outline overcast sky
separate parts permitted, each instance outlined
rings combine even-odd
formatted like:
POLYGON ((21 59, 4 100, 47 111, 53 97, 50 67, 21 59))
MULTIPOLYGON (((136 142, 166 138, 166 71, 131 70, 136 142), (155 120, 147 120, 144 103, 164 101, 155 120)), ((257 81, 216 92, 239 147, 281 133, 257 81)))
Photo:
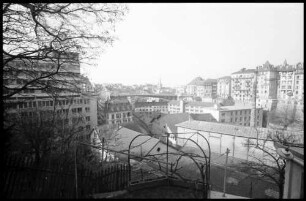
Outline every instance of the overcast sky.
POLYGON ((268 60, 271 64, 276 65, 282 64, 286 58, 288 64, 295 64, 303 61, 304 41, 304 35, 303 4, 275 3, 271 4, 263 3, 246 4, 228 3, 209 4, 205 3, 183 4, 184 3, 168 4, 133 3, 128 5, 130 10, 124 21, 117 24, 116 34, 119 38, 112 47, 108 48, 99 60, 97 67, 91 69, 88 73, 94 83, 121 83, 126 85, 150 83, 157 84, 160 77, 164 86, 185 85, 198 75, 204 78, 217 78, 228 75, 243 68, 253 68, 264 63, 268 60))

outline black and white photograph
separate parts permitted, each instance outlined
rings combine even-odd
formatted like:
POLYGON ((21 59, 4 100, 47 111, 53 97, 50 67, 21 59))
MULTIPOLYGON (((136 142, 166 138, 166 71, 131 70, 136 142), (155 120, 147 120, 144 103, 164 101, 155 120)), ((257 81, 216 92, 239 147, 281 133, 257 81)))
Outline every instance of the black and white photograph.
POLYGON ((2 94, 3 125, 1 135, 1 162, 2 166, 1 197, 7 199, 304 199, 304 3, 275 2, 265 3, 256 2, 250 3, 152 3, 81 3, 32 3, 2 3, 2 41, 3 45, 2 94))

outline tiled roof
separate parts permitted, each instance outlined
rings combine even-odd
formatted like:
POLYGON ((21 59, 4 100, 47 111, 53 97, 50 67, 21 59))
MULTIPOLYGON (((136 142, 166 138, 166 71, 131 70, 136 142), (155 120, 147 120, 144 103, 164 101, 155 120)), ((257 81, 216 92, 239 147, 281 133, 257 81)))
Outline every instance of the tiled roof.
POLYGON ((186 106, 199 106, 206 107, 210 107, 214 105, 214 103, 210 102, 201 102, 195 101, 193 102, 188 102, 187 101, 186 106))
POLYGON ((205 79, 204 81, 204 79, 200 77, 197 77, 191 81, 188 85, 191 85, 202 86, 206 84, 210 84, 218 82, 217 81, 217 79, 205 79))
POLYGON ((188 85, 196 85, 200 82, 204 81, 204 79, 200 77, 197 77, 193 79, 188 85))
MULTIPOLYGON (((206 107, 210 107, 214 106, 214 103, 208 102, 204 102, 194 101, 192 102, 186 102, 185 105, 188 106, 199 106, 206 107)), ((167 103, 169 104, 176 105, 180 105, 180 101, 173 100, 169 102, 167 103)))
MULTIPOLYGON (((211 132, 226 134, 236 136, 246 137, 257 138, 257 130, 258 132, 258 138, 261 139, 266 139, 267 134, 271 133, 272 134, 279 131, 273 129, 263 128, 257 128, 249 127, 234 125, 218 123, 202 121, 197 121, 193 120, 191 121, 187 121, 176 125, 177 127, 181 127, 200 131, 211 132)), ((302 142, 304 141, 304 132, 300 132, 284 131, 285 136, 286 134, 290 135, 297 136, 297 139, 302 142)))
POLYGON ((141 133, 143 133, 143 130, 140 125, 133 122, 129 122, 121 124, 122 127, 135 131, 141 133))
POLYGON ((255 72, 255 69, 240 69, 242 70, 232 73, 233 74, 250 74, 255 72))
POLYGON ((206 121, 213 122, 217 122, 217 120, 209 113, 204 113, 202 114, 190 114, 191 118, 192 117, 191 119, 199 121, 206 121))
POLYGON ((179 113, 175 114, 168 114, 160 118, 159 121, 161 124, 162 125, 167 124, 171 131, 176 133, 177 131, 177 127, 175 125, 179 123, 184 122, 188 120, 189 120, 189 114, 187 113, 179 113))
POLYGON ((231 76, 225 76, 218 78, 218 80, 223 79, 231 79, 231 76))
POLYGON ((136 109, 138 107, 153 106, 167 106, 168 102, 136 102, 135 105, 136 109))

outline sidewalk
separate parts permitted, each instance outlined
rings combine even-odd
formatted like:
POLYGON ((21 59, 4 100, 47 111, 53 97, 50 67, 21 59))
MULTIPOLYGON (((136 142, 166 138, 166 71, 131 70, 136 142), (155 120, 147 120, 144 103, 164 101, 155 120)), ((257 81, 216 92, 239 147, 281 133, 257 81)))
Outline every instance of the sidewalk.
POLYGON ((238 196, 229 194, 225 194, 225 197, 223 197, 223 192, 211 191, 210 194, 210 199, 250 199, 250 198, 238 196))

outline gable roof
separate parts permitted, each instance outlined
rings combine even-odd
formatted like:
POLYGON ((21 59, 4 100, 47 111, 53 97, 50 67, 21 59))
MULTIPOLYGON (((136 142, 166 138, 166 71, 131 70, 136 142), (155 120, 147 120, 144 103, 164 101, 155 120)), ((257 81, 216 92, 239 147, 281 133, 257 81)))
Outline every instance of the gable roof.
POLYGON ((187 113, 177 113, 175 114, 168 114, 160 118, 159 121, 162 125, 167 124, 172 133, 176 133, 177 131, 177 127, 175 125, 179 123, 185 122, 185 121, 189 120, 189 114, 187 113))
POLYGON ((250 74, 255 73, 255 69, 246 69, 244 68, 236 72, 232 73, 233 74, 250 74))
POLYGON ((189 84, 186 85, 196 85, 200 82, 204 81, 204 79, 200 77, 198 77, 194 78, 189 84))

